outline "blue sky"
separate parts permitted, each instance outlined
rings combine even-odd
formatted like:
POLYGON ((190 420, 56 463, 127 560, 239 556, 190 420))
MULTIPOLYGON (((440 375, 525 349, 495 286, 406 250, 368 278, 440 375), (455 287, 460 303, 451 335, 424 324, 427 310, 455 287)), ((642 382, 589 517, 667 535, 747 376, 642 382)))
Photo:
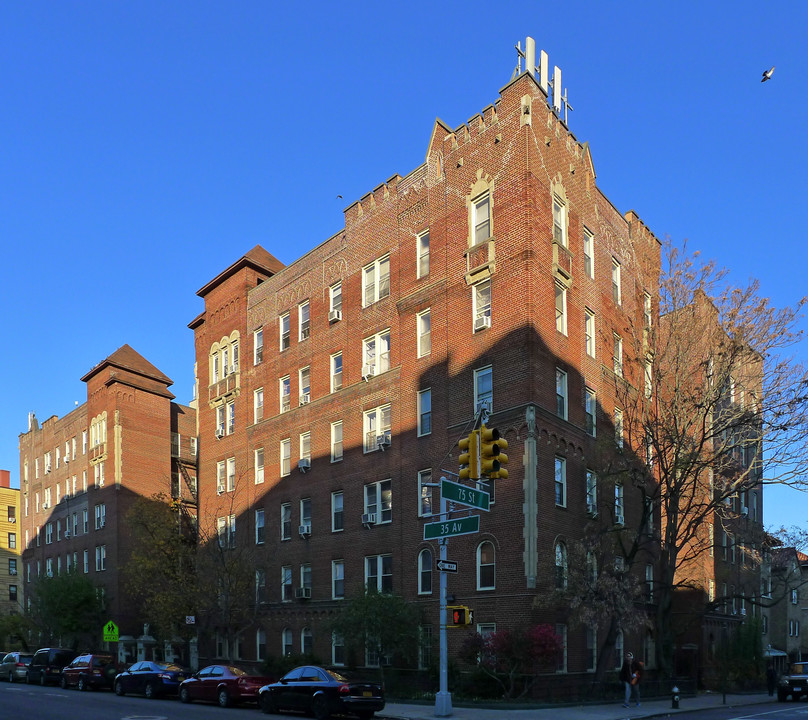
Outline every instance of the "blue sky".
MULTIPOLYGON (((0 245, 3 261, 0 326, 8 345, 0 360, 7 403, 0 419, 0 468, 10 468, 15 487, 19 481, 18 439, 32 410, 40 419, 65 414, 87 397, 80 376, 126 342, 173 379, 178 401, 190 401, 193 381, 193 337, 186 324, 203 309, 195 291, 258 242, 287 264, 343 227, 342 209, 397 172, 404 175, 422 162, 435 117, 456 127, 496 100, 516 65, 515 43, 530 34, 562 70, 571 105, 570 128, 592 151, 599 184, 620 211, 635 209, 657 235, 683 239, 729 268, 737 282, 759 276, 763 292, 779 305, 793 303, 806 292, 806 139, 808 3, 799 2, 556 3, 512 2, 305 3, 174 1, 69 1, 0 3, 0 245), (760 84, 761 72, 776 64, 773 81, 760 84)), ((765 524, 808 525, 808 496, 766 490, 765 524)), ((795 350, 805 360, 806 344, 795 350)))

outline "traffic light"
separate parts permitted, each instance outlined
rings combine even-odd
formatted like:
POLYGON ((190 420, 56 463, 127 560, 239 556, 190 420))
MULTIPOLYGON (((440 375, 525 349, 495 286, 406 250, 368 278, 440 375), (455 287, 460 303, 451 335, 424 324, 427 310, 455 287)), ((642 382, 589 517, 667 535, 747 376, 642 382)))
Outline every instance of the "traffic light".
POLYGON ((468 606, 447 606, 447 611, 448 615, 447 620, 447 626, 465 626, 473 623, 473 612, 468 606))
POLYGON ((502 467, 508 463, 507 455, 503 452, 508 446, 507 441, 501 438, 498 430, 494 428, 490 429, 483 425, 479 431, 480 465, 480 474, 491 479, 499 478, 508 479, 508 471, 502 467))
POLYGON ((459 475, 460 479, 479 479, 478 454, 479 430, 474 430, 465 438, 461 439, 458 443, 461 453, 459 457, 459 462, 460 466, 459 475))

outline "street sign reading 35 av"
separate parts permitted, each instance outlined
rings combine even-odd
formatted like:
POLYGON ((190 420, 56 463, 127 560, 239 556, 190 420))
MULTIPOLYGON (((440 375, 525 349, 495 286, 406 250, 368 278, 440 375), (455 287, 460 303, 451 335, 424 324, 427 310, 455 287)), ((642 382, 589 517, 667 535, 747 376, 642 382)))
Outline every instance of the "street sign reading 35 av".
POLYGON ((480 516, 476 515, 459 519, 430 523, 424 525, 424 540, 431 540, 468 534, 479 533, 480 516))

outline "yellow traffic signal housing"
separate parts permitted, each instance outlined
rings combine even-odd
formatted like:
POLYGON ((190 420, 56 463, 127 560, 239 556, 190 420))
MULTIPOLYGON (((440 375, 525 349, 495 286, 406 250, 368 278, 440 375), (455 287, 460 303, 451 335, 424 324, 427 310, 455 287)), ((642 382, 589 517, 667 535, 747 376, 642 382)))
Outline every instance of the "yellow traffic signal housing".
POLYGON ((473 612, 468 606, 447 606, 447 627, 460 627, 472 624, 473 620, 473 612))
POLYGON ((459 479, 475 479, 479 478, 478 459, 478 445, 479 431, 473 430, 468 437, 460 440, 458 444, 461 451, 459 458, 460 469, 459 474, 459 479))
POLYGON ((508 473, 502 466, 508 463, 507 455, 502 451, 507 450, 508 442, 502 439, 498 430, 494 428, 489 429, 483 425, 480 430, 480 474, 492 479, 497 478, 507 479, 508 473))

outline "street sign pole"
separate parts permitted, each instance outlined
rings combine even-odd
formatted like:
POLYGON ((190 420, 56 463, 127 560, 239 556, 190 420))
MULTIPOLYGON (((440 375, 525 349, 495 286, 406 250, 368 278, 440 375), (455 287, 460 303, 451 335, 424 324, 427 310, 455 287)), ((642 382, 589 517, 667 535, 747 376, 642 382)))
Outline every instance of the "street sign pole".
MULTIPOLYGON (((448 717, 452 715, 452 707, 451 694, 448 690, 448 662, 447 623, 447 573, 441 569, 439 574, 440 606, 440 630, 439 645, 440 649, 439 670, 439 691, 436 695, 435 706, 435 716, 440 717, 448 717)), ((439 540, 440 550, 440 559, 442 563, 448 560, 448 538, 444 537, 439 540)), ((442 492, 441 497, 441 518, 444 522, 449 519, 448 502, 442 492)), ((441 481, 446 480, 442 476, 441 481)))

